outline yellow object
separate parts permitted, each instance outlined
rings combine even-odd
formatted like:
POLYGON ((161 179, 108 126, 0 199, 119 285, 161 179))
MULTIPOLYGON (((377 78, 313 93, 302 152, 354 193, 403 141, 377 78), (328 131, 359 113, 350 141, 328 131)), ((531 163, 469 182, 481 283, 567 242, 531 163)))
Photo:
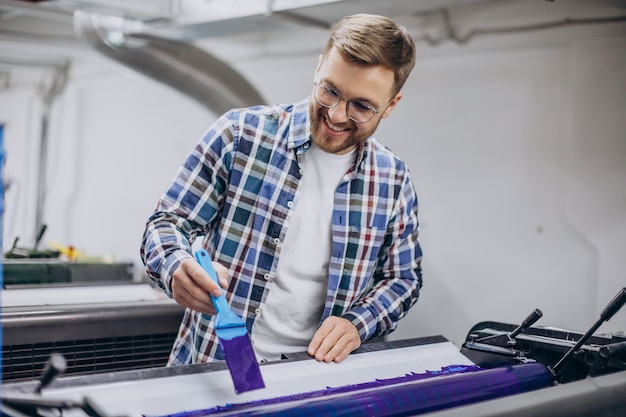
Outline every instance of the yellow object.
POLYGON ((77 249, 73 246, 67 246, 54 242, 48 242, 49 245, 55 249, 58 250, 61 256, 60 257, 70 262, 76 261, 77 259, 86 257, 85 253, 77 249))

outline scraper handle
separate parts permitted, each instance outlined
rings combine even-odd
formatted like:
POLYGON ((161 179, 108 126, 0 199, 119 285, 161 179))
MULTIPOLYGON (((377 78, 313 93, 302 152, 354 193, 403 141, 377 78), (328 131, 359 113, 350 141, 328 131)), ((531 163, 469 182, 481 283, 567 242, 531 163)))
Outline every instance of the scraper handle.
POLYGON ((38 234, 36 237, 36 238, 33 250, 35 252, 37 252, 39 245, 47 228, 47 226, 46 224, 42 224, 38 234))
POLYGON ((530 313, 518 327, 512 331, 510 335, 509 334, 510 339, 514 339, 521 331, 526 329, 531 326, 535 323, 541 318, 543 314, 541 310, 537 309, 530 313))
POLYGON ((54 352, 56 353, 52 353, 44 368, 43 373, 41 377, 38 385, 35 390, 36 393, 40 393, 43 388, 44 388, 54 381, 58 375, 64 373, 67 367, 67 363, 65 357, 59 353, 54 352))
POLYGON ((605 308, 602 312, 600 316, 604 321, 610 320, 616 312, 617 312, 621 309, 626 302, 626 287, 624 287, 612 300, 605 308))
MULTIPOLYGON (((199 249, 195 254, 195 257, 197 261, 203 268, 208 274, 214 282, 218 284, 221 288, 216 272, 212 266, 212 262, 209 255, 207 251, 203 249, 199 249)), ((231 310, 226 299, 224 291, 222 293, 219 297, 215 297, 214 295, 210 294, 210 296, 217 312, 231 310)))
POLYGON ((613 299, 609 303, 605 308, 600 315, 600 317, 592 326, 578 341, 553 367, 549 367, 549 369, 556 378, 560 377, 560 369, 569 359, 595 332, 600 326, 602 324, 610 319, 614 314, 620 310, 626 301, 626 287, 623 287, 613 299))

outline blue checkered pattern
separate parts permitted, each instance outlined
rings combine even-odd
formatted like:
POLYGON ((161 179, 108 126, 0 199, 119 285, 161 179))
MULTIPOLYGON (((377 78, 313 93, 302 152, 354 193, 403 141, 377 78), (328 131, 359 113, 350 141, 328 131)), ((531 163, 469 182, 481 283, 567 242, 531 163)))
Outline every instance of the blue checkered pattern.
MULTIPOLYGON (((310 145, 308 99, 295 104, 234 110, 219 118, 197 144, 165 193, 148 221, 141 248, 141 254, 149 276, 171 297, 171 275, 184 259, 192 257, 191 246, 196 237, 203 236, 203 245, 212 258, 228 268, 231 278, 226 294, 233 310, 243 317, 250 332, 258 309, 267 297, 266 282, 275 275, 286 228, 289 210, 297 209, 297 190, 301 177, 299 159, 310 145)), ((406 165, 372 136, 359 148, 356 163, 336 189, 332 221, 333 244, 329 265, 328 288, 322 320, 331 315, 346 317, 357 327, 362 340, 390 333, 417 300, 422 281, 420 265, 422 254, 418 241, 417 197, 406 165)), ((224 359, 213 328, 213 318, 187 309, 169 360, 170 366, 224 359)))

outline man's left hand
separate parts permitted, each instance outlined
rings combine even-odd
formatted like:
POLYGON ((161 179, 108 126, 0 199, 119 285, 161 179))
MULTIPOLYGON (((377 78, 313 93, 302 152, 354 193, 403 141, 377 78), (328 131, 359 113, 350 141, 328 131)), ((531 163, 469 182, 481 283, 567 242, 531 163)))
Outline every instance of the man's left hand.
POLYGON ((326 318, 314 335, 309 345, 307 352, 317 360, 328 363, 333 361, 338 363, 344 360, 353 351, 360 347, 361 343, 360 337, 357 328, 348 320, 340 317, 333 316, 326 318))

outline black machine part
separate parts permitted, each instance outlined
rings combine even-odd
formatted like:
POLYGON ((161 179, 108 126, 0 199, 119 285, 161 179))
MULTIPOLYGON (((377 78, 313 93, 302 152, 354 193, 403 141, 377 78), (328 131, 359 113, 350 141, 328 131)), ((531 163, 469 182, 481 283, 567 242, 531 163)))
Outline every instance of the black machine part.
POLYGON ((626 301, 626 287, 621 289, 621 290, 605 308, 600 315, 600 317, 593 325, 563 357, 552 367, 550 369, 553 374, 556 378, 559 378, 561 368, 568 360, 595 332, 604 322, 610 320, 618 310, 619 311, 626 301))
POLYGON ((42 417, 52 415, 53 410, 70 410, 75 409, 82 410, 85 415, 92 417, 108 417, 108 415, 102 411, 98 405, 93 402, 90 398, 86 397, 81 401, 49 399, 38 396, 43 388, 49 385, 61 374, 65 371, 67 364, 65 359, 61 354, 55 353, 50 356, 42 375, 35 389, 36 396, 30 395, 2 395, 0 404, 2 416, 17 417, 27 416, 42 417))
POLYGON ((59 375, 65 372, 67 368, 67 362, 64 356, 60 354, 55 352, 50 357, 44 369, 43 374, 39 382, 40 382, 36 390, 37 393, 41 392, 41 390, 47 386, 59 375))
POLYGON ((556 382, 562 383, 580 380, 590 376, 596 376, 626 370, 626 338, 623 334, 607 335, 594 334, 603 322, 607 321, 617 313, 626 302, 626 287, 621 289, 601 313, 599 318, 585 334, 563 330, 557 330, 549 328, 531 327, 541 316, 540 310, 535 310, 518 326, 495 322, 481 322, 471 328, 460 351, 480 366, 488 368, 532 361, 540 362, 548 367, 556 382))
POLYGON ((39 250, 39 246, 45 232, 47 228, 47 224, 42 224, 35 241, 34 246, 32 249, 21 248, 17 246, 18 240, 19 242, 19 237, 16 237, 10 250, 4 253, 4 257, 8 259, 17 258, 59 258, 60 252, 56 250, 39 250))

